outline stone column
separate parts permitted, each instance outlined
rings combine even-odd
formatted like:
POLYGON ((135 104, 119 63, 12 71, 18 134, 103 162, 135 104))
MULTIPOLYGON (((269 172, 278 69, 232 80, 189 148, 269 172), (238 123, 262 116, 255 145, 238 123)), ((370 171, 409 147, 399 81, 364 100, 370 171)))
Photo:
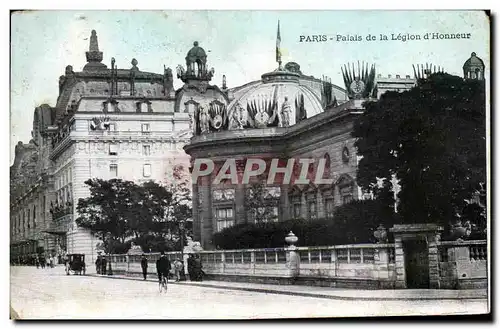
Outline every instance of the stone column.
POLYGON ((192 202, 193 224, 193 240, 196 241, 200 241, 201 237, 201 223, 198 206, 199 202, 198 197, 199 199, 198 190, 198 184, 195 182, 193 182, 192 187, 192 202))
POLYGON ((403 245, 401 236, 395 236, 395 265, 396 275, 395 288, 406 288, 406 284, 405 265, 403 245))
POLYGON ((235 194, 235 224, 246 223, 247 219, 246 217, 245 198, 246 189, 244 184, 240 184, 242 183, 240 182, 236 185, 235 194))
POLYGON ((301 197, 301 217, 308 220, 308 213, 307 204, 306 193, 303 191, 302 190, 301 197))
POLYGON ((429 273, 429 287, 432 289, 439 289, 440 287, 439 259, 438 256, 438 245, 437 245, 439 238, 438 234, 429 234, 427 238, 428 240, 428 251, 429 273))
POLYGON ((201 202, 201 206, 199 210, 199 216, 201 224, 201 244, 204 250, 211 249, 211 244, 213 232, 213 228, 211 200, 211 176, 204 176, 199 178, 200 182, 198 189, 200 193, 201 202))
POLYGON ((284 184, 280 186, 280 190, 279 211, 279 221, 285 221, 291 218, 290 215, 290 210, 289 197, 288 192, 289 186, 288 184, 284 184))

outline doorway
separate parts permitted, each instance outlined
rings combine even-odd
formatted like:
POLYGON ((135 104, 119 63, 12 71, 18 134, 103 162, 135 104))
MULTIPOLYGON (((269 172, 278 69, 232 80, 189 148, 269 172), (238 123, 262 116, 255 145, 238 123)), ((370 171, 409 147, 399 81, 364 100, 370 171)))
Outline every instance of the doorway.
POLYGON ((429 289, 429 269, 428 248, 427 241, 423 239, 419 239, 417 240, 411 240, 403 241, 403 245, 405 261, 406 284, 407 288, 414 289, 429 289))

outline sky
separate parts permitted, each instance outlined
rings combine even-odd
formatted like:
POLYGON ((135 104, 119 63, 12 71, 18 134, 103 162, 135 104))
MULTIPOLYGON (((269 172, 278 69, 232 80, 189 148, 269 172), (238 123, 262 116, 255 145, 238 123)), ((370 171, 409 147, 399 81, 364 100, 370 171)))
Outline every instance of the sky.
MULTIPOLYGON (((430 63, 441 66, 448 73, 462 76, 462 65, 474 51, 485 63, 487 76, 489 76, 489 19, 482 11, 226 11, 115 11, 37 11, 17 12, 11 16, 10 159, 13 163, 14 148, 18 141, 30 142, 34 108, 44 103, 55 106, 58 95, 58 80, 69 64, 76 71, 81 71, 86 62, 85 53, 88 49, 91 30, 97 30, 100 51, 104 53, 104 63, 110 67, 111 56, 115 58, 118 68, 130 69, 132 58, 137 59, 139 70, 163 74, 163 64, 175 71, 177 64, 185 65, 185 56, 196 40, 207 51, 209 68, 214 66, 215 74, 212 83, 221 86, 222 75, 226 75, 229 88, 259 79, 262 74, 276 69, 275 54, 277 22, 280 21, 283 63, 293 61, 299 64, 303 73, 317 77, 329 76, 334 84, 344 87, 340 67, 347 63, 362 61, 376 65, 377 75, 413 75, 412 64, 430 63), (470 33, 470 39, 440 40, 423 40, 425 33, 470 33), (300 36, 327 35, 327 42, 300 42, 300 36), (393 35, 420 35, 422 40, 391 40, 393 35), (363 41, 337 41, 337 35, 350 37, 360 36, 363 41), (365 41, 368 34, 376 36, 377 40, 365 41), (388 41, 380 41, 380 34, 388 35, 388 41)), ((182 82, 175 78, 175 88, 182 87, 182 82)))

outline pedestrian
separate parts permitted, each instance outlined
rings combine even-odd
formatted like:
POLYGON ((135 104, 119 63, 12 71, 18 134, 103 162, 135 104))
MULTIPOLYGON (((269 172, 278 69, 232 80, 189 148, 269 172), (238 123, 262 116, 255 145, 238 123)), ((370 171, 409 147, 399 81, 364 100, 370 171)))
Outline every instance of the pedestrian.
POLYGON ((203 273, 202 269, 202 265, 201 260, 199 255, 196 255, 195 258, 194 265, 194 269, 196 281, 202 281, 202 273, 203 273))
POLYGON ((194 262, 194 258, 193 254, 189 254, 188 261, 188 275, 191 281, 195 281, 195 277, 194 262))
POLYGON ((183 268, 183 262, 178 258, 177 258, 174 263, 175 277, 175 281, 178 282, 180 281, 181 277, 181 272, 183 268))
POLYGON ((42 269, 45 269, 46 261, 45 257, 46 256, 42 255, 40 257, 40 264, 42 269))
POLYGON ((107 266, 107 261, 105 256, 104 255, 101 261, 101 274, 106 275, 106 269, 107 271, 106 264, 107 266))
POLYGON ((35 256, 35 262, 37 270, 39 267, 40 269, 40 261, 38 255, 35 256))
POLYGON ((50 265, 51 266, 49 267, 54 268, 54 257, 52 256, 50 256, 50 261, 49 259, 50 265))
POLYGON ((141 265, 144 280, 148 279, 147 278, 147 275, 148 261, 145 255, 146 254, 142 254, 141 265))
POLYGON ((96 273, 99 274, 101 274, 101 257, 99 254, 95 262, 96 269, 96 273))

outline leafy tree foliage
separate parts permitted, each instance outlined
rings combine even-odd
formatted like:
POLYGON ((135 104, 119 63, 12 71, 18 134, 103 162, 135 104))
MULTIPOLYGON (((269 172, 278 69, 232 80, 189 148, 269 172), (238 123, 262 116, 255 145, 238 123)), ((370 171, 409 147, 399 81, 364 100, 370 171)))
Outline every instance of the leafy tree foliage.
POLYGON ((130 246, 130 242, 134 241, 144 249, 154 251, 180 249, 180 234, 179 223, 187 221, 191 218, 191 199, 189 187, 187 181, 178 182, 165 187, 152 181, 139 185, 133 182, 119 179, 106 180, 98 179, 91 179, 84 182, 90 189, 90 197, 78 200, 77 211, 79 216, 76 220, 77 225, 88 229, 98 237, 103 243, 104 250, 111 253, 126 252, 130 246))
POLYGON ((404 223, 438 223, 446 226, 459 220, 466 204, 480 188, 480 184, 486 182, 486 159, 485 90, 484 81, 468 80, 442 73, 438 73, 419 81, 416 87, 404 92, 386 92, 378 101, 365 103, 366 109, 354 126, 352 136, 357 138, 356 145, 358 153, 362 157, 359 163, 357 179, 360 186, 366 191, 371 191, 378 197, 390 189, 392 177, 396 177, 401 187, 399 194, 398 212, 404 223), (384 184, 377 184, 377 179, 382 180, 384 184))

